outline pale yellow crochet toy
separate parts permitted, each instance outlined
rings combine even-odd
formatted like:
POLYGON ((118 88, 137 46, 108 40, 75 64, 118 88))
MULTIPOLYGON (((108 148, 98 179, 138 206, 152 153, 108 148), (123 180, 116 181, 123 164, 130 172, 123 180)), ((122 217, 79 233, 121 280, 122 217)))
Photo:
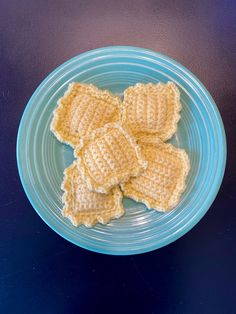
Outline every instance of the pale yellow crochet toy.
POLYGON ((107 224, 111 219, 121 217, 124 212, 122 201, 123 195, 143 203, 149 208, 164 212, 171 210, 179 203, 181 195, 186 187, 186 180, 190 167, 188 155, 184 150, 176 148, 172 145, 164 142, 172 137, 177 129, 181 107, 179 90, 173 82, 153 84, 143 84, 139 83, 126 89, 123 102, 117 97, 90 84, 71 83, 63 97, 59 100, 52 119, 51 129, 59 141, 69 144, 74 148, 75 162, 64 171, 64 177, 62 185, 64 206, 62 212, 76 227, 83 223, 86 227, 91 227, 98 223, 107 224))

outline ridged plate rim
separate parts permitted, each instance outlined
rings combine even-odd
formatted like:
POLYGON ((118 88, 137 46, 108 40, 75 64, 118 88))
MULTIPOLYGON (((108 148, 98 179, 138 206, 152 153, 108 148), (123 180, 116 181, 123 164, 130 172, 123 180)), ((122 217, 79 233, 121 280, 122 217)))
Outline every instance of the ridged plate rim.
POLYGON ((224 128, 222 120, 216 104, 207 90, 201 82, 186 68, 174 60, 162 54, 143 48, 128 46, 111 46, 107 47, 95 49, 78 55, 62 64, 49 74, 37 88, 31 97, 23 113, 20 123, 17 137, 16 150, 18 171, 25 192, 30 202, 38 214, 45 222, 51 228, 60 235, 69 241, 79 246, 96 252, 117 255, 126 255, 144 253, 164 246, 176 240, 185 234, 196 225, 205 214, 213 202, 219 190, 224 175, 226 160, 226 140, 224 128), (215 180, 209 192, 208 197, 205 201, 204 206, 191 220, 190 223, 181 228, 171 236, 167 237, 162 243, 153 243, 147 247, 144 246, 138 247, 131 251, 120 248, 120 251, 114 250, 110 247, 99 248, 84 244, 72 239, 62 232, 55 221, 48 221, 41 209, 37 207, 32 196, 30 195, 28 184, 24 178, 24 171, 20 154, 22 135, 23 129, 25 126, 25 118, 27 113, 33 102, 35 97, 43 87, 55 77, 57 76, 58 72, 74 61, 78 61, 82 58, 92 56, 98 53, 102 55, 111 54, 119 51, 132 57, 132 53, 141 53, 144 59, 144 55, 155 57, 163 60, 182 71, 183 73, 207 99, 208 105, 212 107, 216 116, 217 122, 219 126, 218 132, 219 134, 219 143, 217 144, 221 146, 220 154, 218 157, 220 164, 216 174, 215 175, 215 180))

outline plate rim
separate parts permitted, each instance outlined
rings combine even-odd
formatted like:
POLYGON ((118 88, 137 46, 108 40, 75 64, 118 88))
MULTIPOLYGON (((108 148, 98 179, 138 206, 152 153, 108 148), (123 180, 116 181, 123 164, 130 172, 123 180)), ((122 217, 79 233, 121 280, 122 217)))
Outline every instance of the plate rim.
POLYGON ((43 221, 54 231, 63 238, 79 247, 95 252, 110 255, 135 255, 153 251, 174 242, 190 231, 202 218, 210 208, 218 193, 222 183, 225 171, 227 155, 227 146, 225 130, 221 115, 217 106, 211 95, 202 82, 189 70, 184 66, 178 62, 166 55, 149 49, 135 46, 124 46, 111 46, 101 47, 78 54, 64 62, 47 75, 37 87, 27 102, 21 117, 17 134, 16 147, 16 154, 17 166, 20 179, 22 185, 25 193, 31 205, 43 221), (180 230, 177 234, 166 240, 164 244, 155 246, 156 245, 146 248, 140 248, 130 252, 116 251, 111 251, 103 249, 92 248, 83 244, 78 243, 55 228, 50 222, 45 219, 35 204, 28 191, 27 184, 24 179, 23 174, 23 170, 21 166, 20 149, 21 134, 25 118, 34 97, 45 84, 60 70, 68 64, 74 61, 79 57, 87 56, 97 52, 107 51, 109 50, 129 50, 130 53, 135 52, 146 53, 155 57, 160 57, 165 60, 176 66, 186 73, 202 90, 204 94, 208 99, 214 109, 220 129, 222 144, 221 156, 222 164, 217 174, 217 181, 214 190, 212 190, 211 197, 207 199, 204 210, 194 216, 190 223, 180 230))

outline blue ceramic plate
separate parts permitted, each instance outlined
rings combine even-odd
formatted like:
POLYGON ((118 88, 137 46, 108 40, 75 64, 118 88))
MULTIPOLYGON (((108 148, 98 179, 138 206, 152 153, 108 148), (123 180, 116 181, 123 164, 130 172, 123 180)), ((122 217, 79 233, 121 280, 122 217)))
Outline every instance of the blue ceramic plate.
POLYGON ((226 148, 224 128, 217 107, 208 92, 198 79, 184 67, 168 57, 146 49, 131 47, 116 46, 97 49, 81 54, 66 62, 50 74, 40 85, 30 99, 25 110, 19 127, 17 143, 17 160, 20 177, 26 193, 33 207, 44 221, 61 236, 79 246, 97 252, 118 255, 128 255, 146 252, 162 247, 176 240, 190 230, 203 216, 209 208, 215 198, 221 183, 225 167, 226 155, 226 148), (75 81, 90 83, 122 96, 124 89, 139 82, 165 82, 169 80, 174 81, 178 86, 181 92, 181 100, 183 107, 177 132, 171 140, 174 145, 185 149, 190 156, 191 168, 187 183, 187 188, 182 197, 180 204, 170 213, 159 213, 129 199, 123 199, 126 213, 121 219, 113 220, 107 227, 99 224, 94 228, 88 229, 83 226, 77 228, 61 215, 62 204, 61 200, 62 192, 60 188, 63 176, 63 170, 73 162, 73 153, 70 147, 59 142, 50 131, 49 127, 57 101, 64 93, 69 83, 75 81))

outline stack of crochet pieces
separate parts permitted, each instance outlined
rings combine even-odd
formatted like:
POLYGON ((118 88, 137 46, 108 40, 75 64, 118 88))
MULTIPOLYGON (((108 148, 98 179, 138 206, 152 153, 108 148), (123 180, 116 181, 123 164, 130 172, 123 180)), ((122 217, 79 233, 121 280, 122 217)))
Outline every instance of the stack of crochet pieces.
POLYGON ((188 155, 184 150, 176 148, 172 145, 164 142, 172 137, 177 129, 181 107, 179 90, 174 83, 168 82, 167 84, 159 83, 138 84, 125 89, 123 102, 116 96, 107 91, 101 90, 90 84, 71 83, 62 98, 58 100, 58 105, 54 112, 51 128, 58 140, 72 146, 74 150, 75 162, 64 171, 64 178, 62 184, 64 206, 61 213, 76 226, 83 224, 87 227, 91 227, 98 223, 106 224, 112 219, 121 217, 125 211, 122 204, 123 195, 145 204, 149 208, 164 212, 171 210, 178 204, 186 185, 186 180, 190 167, 188 155))

